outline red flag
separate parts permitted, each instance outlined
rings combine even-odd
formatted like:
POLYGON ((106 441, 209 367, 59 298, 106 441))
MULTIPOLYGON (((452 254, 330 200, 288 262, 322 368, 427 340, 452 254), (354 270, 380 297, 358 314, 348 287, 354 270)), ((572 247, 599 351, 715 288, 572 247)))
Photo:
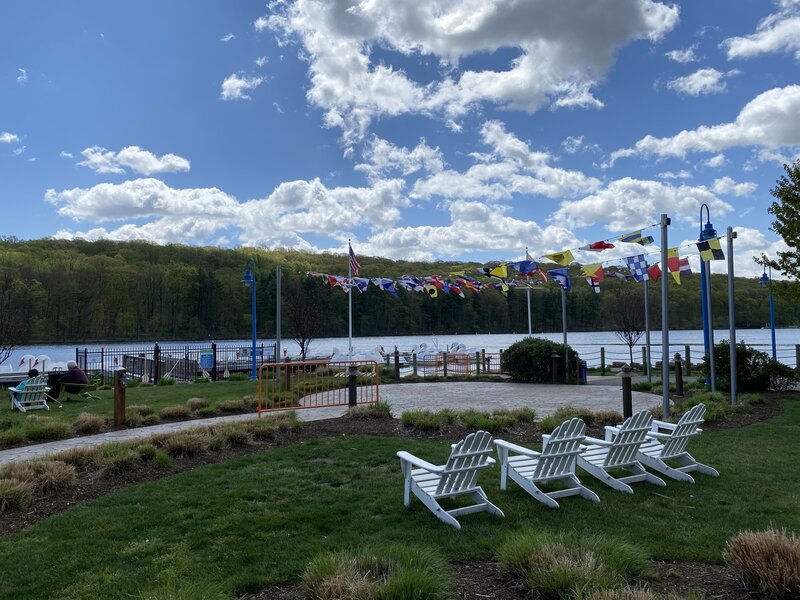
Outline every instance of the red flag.
POLYGON ((651 280, 655 282, 659 280, 662 274, 659 264, 654 264, 647 269, 647 271, 649 276, 651 280))

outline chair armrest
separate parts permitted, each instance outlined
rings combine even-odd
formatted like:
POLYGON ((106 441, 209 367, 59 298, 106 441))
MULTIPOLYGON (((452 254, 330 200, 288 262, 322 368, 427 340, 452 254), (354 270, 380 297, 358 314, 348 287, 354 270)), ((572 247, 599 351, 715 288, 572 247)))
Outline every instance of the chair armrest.
POLYGON ((583 446, 590 444, 605 446, 609 446, 613 445, 613 442, 608 441, 601 439, 587 436, 585 437, 583 446))
POLYGON ((663 440, 667 440, 671 438, 671 434, 667 434, 654 431, 651 431, 646 434, 647 438, 663 440))
POLYGON ((19 390, 14 387, 10 387, 8 388, 7 388, 9 392, 17 393, 21 391, 19 390))
POLYGON ((673 431, 676 429, 677 425, 672 423, 667 422, 663 421, 655 420, 652 423, 652 431, 656 431, 659 429, 663 429, 673 431))
POLYGON ((513 443, 502 440, 495 440, 494 442, 496 446, 499 446, 516 453, 532 457, 536 457, 542 454, 540 452, 529 449, 513 443))
POLYGON ((612 442, 614 438, 620 431, 620 427, 616 426, 605 426, 605 441, 612 442))
POLYGON ((444 466, 436 466, 405 451, 397 451, 397 457, 401 460, 409 463, 415 466, 434 473, 439 473, 444 470, 444 466))

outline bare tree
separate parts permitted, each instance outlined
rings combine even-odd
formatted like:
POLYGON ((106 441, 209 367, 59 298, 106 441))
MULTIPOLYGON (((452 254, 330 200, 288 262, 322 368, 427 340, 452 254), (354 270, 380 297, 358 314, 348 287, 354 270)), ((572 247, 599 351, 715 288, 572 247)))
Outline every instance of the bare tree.
POLYGON ((289 283, 288 288, 288 312, 291 335, 300 348, 301 361, 305 362, 310 343, 319 334, 321 314, 318 295, 319 290, 308 284, 312 282, 310 278, 306 278, 302 281, 289 283))
POLYGON ((645 319, 643 303, 643 299, 638 294, 630 292, 625 292, 618 297, 615 304, 614 313, 615 335, 624 343, 628 346, 631 366, 633 365, 633 348, 641 338, 645 331, 645 319))
POLYGON ((22 321, 18 313, 15 309, 14 279, 10 273, 0 274, 0 365, 7 360, 14 348, 21 339, 23 331, 22 321))

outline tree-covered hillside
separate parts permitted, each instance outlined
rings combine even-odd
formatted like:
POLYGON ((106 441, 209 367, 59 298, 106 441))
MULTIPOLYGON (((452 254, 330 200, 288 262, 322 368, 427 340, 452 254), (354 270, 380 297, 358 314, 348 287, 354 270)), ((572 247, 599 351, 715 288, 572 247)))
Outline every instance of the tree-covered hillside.
MULTIPOLYGON (((176 245, 160 246, 141 242, 25 240, 0 239, 0 274, 10 282, 8 309, 22 321, 24 328, 22 343, 184 339, 249 337, 250 330, 250 294, 241 281, 248 258, 253 255, 257 266, 257 321, 259 338, 275 336, 276 265, 282 265, 283 281, 284 336, 291 335, 288 308, 291 303, 314 304, 320 316, 319 337, 347 335, 347 296, 339 289, 330 289, 317 277, 307 277, 307 271, 347 275, 347 256, 246 248, 236 249, 202 248, 176 245)), ((354 335, 500 332, 527 331, 526 293, 523 288, 512 289, 507 297, 493 288, 461 298, 452 295, 429 298, 427 294, 400 290, 398 299, 372 286, 364 293, 355 292, 353 300, 354 335)), ((613 305, 621 290, 637 289, 641 294, 642 285, 608 278, 597 295, 586 284, 578 266, 572 266, 573 288, 568 295, 569 330, 613 330, 613 305)), ((363 277, 396 277, 408 273, 420 276, 464 271, 477 277, 478 263, 418 263, 360 256, 363 277)), ((670 325, 674 329, 700 328, 699 275, 685 277, 682 285, 670 284, 670 325)), ((754 280, 736 279, 737 327, 760 327, 769 321, 767 291, 754 280)), ((560 288, 551 283, 531 291, 534 332, 561 330, 560 288)), ((712 295, 715 327, 727 327, 727 276, 714 274, 712 295)), ((776 297, 777 326, 800 325, 800 307, 776 297)), ((660 326, 660 284, 650 284, 652 327, 660 326)))

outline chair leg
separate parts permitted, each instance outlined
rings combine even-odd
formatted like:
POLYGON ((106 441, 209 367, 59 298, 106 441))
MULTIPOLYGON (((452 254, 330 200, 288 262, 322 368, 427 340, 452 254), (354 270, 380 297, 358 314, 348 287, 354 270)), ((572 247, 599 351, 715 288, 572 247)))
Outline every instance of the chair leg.
POLYGON ((578 493, 581 497, 597 503, 601 502, 599 496, 591 490, 582 485, 577 477, 573 474, 566 477, 572 486, 578 489, 578 493))
POLYGON ((707 465, 698 462, 694 457, 687 453, 679 459, 680 463, 685 466, 691 465, 695 471, 714 477, 719 477, 719 472, 715 469, 707 465))
POLYGON ((416 484, 412 480, 411 485, 411 489, 421 502, 439 519, 445 523, 461 530, 461 525, 455 518, 442 508, 439 504, 433 497, 426 493, 416 484))
POLYGON ((561 507, 556 500, 550 497, 543 492, 530 480, 521 475, 511 468, 510 473, 511 478, 524 490, 534 498, 551 508, 557 509, 561 507))
POLYGON ((472 497, 476 504, 483 504, 486 506, 486 510, 491 513, 505 518, 503 511, 498 507, 489 501, 488 498, 482 488, 480 488, 471 494, 472 497))
POLYGON ((647 456, 640 456, 639 460, 652 469, 672 479, 694 484, 694 479, 688 473, 672 468, 660 459, 647 456))
POLYGON ((598 480, 612 488, 625 493, 633 494, 633 489, 628 485, 611 476, 603 469, 585 461, 581 461, 580 466, 598 480))
POLYGON ((635 464, 630 466, 627 470, 637 476, 641 476, 643 481, 656 485, 663 487, 666 487, 666 483, 660 478, 655 476, 650 473, 639 464, 635 464))

